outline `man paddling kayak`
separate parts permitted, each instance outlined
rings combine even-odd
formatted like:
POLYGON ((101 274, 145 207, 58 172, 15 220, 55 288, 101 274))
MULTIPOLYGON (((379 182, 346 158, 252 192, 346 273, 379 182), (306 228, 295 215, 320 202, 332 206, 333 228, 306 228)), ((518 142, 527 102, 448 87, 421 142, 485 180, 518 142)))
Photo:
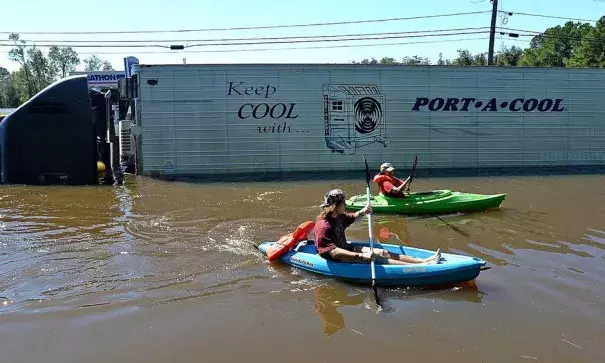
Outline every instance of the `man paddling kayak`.
POLYGON ((330 191, 325 195, 324 202, 321 206, 321 211, 317 219, 314 229, 316 250, 318 254, 327 260, 349 262, 370 263, 372 257, 375 259, 375 263, 384 264, 398 264, 402 265, 424 263, 433 263, 439 260, 441 256, 440 249, 435 255, 425 259, 421 259, 409 256, 391 253, 385 250, 374 248, 372 256, 369 247, 354 247, 347 242, 345 234, 345 229, 364 216, 371 213, 372 209, 370 204, 355 213, 351 213, 345 212, 345 203, 346 197, 343 191, 339 189, 335 189, 330 191))
POLYGON ((383 163, 380 168, 380 173, 374 177, 374 181, 379 185, 380 191, 383 195, 394 198, 406 198, 404 191, 409 191, 409 185, 411 180, 411 176, 404 181, 395 177, 393 172, 395 169, 391 163, 383 163))

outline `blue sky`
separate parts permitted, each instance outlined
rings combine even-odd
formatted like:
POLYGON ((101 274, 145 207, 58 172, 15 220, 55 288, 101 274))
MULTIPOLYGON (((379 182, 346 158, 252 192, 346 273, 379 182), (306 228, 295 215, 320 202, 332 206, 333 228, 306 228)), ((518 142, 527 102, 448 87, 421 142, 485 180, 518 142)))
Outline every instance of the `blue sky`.
MULTIPOLYGON (((106 0, 98 3, 69 0, 42 1, 23 0, 19 1, 5 1, 1 8, 0 32, 63 31, 108 31, 225 28, 252 26, 297 24, 405 17, 491 10, 490 0, 425 0, 421 1, 401 0, 362 1, 356 0, 292 0, 288 1, 268 0, 132 0, 128 1, 106 0)), ((327 43, 247 46, 247 49, 305 47, 339 45, 431 42, 422 44, 405 44, 323 49, 308 49, 247 52, 207 52, 211 50, 229 50, 246 48, 241 46, 191 48, 187 51, 169 51, 158 48, 76 48, 83 58, 93 53, 111 62, 117 70, 123 69, 123 56, 134 55, 144 64, 182 63, 185 57, 188 63, 340 63, 374 57, 378 59, 388 56, 400 59, 406 56, 418 55, 436 61, 440 52, 447 58, 455 57, 457 49, 468 49, 474 52, 488 51, 488 34, 469 34, 441 37, 373 40, 327 43)), ((451 17, 348 25, 235 31, 147 34, 53 35, 38 34, 22 35, 23 39, 42 40, 175 40, 174 44, 191 44, 195 41, 177 41, 228 38, 273 37, 416 31, 485 27, 489 27, 490 13, 451 17)), ((605 0, 500 0, 502 10, 587 19, 596 19, 605 14, 605 0)), ((516 29, 539 31, 566 22, 562 20, 512 15, 505 26, 516 29)), ((0 46, 0 65, 13 71, 18 65, 10 62, 7 53, 10 48, 0 46)), ((496 36, 496 50, 503 45, 527 46, 528 42, 522 42, 496 36)), ((0 34, 0 44, 7 44, 8 34, 0 34)), ((500 17, 496 25, 502 25, 500 17)))

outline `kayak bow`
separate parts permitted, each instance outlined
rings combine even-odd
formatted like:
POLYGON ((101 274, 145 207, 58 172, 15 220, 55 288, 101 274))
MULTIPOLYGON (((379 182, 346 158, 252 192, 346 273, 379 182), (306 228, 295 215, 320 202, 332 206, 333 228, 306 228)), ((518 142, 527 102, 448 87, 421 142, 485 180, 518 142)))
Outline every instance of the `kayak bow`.
MULTIPOLYGON (((424 286, 452 284, 474 280, 482 270, 487 269, 485 261, 476 257, 442 253, 442 257, 439 263, 435 264, 426 263, 405 265, 375 265, 375 275, 376 283, 382 286, 398 287, 409 286, 424 286)), ((302 241, 297 246, 280 257, 279 261, 301 269, 326 276, 357 283, 366 284, 372 284, 371 264, 337 262, 329 261, 318 255, 313 241, 302 241)), ((397 254, 403 254, 420 258, 426 258, 434 255, 434 251, 397 245, 374 243, 375 248, 381 248, 397 254)), ((263 242, 257 248, 263 253, 272 247, 275 242, 263 242)), ((361 246, 369 246, 369 243, 355 242, 350 244, 361 246)))
MULTIPOLYGON (((468 193, 446 190, 434 190, 430 191, 410 193, 404 198, 394 198, 379 194, 370 198, 370 202, 375 213, 427 214, 436 214, 479 211, 499 207, 506 197, 506 194, 500 194, 488 195, 468 193)), ((346 210, 356 211, 362 209, 367 203, 367 197, 364 193, 349 198, 346 202, 346 210)))

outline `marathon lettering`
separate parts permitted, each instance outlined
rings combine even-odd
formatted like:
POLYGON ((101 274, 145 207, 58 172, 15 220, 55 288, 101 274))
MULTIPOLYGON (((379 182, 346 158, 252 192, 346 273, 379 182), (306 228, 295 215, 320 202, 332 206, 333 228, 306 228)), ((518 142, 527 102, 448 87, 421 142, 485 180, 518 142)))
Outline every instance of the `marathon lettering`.
POLYGON ((240 82, 236 84, 235 82, 229 82, 228 93, 229 96, 237 94, 241 96, 246 95, 254 95, 263 96, 264 98, 268 98, 276 92, 276 87, 269 84, 265 85, 257 86, 249 86, 245 85, 245 82, 240 82))
POLYGON ((495 112, 503 110, 507 110, 513 112, 535 112, 562 112, 566 109, 562 105, 563 99, 541 99, 531 98, 527 99, 521 98, 514 99, 511 101, 506 101, 498 102, 495 97, 486 102, 478 100, 474 98, 417 98, 411 111, 420 111, 422 108, 430 111, 462 111, 467 112, 471 106, 483 112, 495 112))
POLYGON ((120 79, 125 77, 125 74, 89 74, 88 77, 88 81, 91 82, 115 82, 119 80, 120 79))

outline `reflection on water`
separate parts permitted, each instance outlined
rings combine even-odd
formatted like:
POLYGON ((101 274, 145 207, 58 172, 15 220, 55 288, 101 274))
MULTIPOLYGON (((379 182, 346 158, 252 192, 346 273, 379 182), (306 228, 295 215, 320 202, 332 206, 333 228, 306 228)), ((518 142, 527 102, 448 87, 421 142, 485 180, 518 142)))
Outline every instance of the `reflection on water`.
MULTIPOLYGON (((304 221, 315 219, 324 192, 337 186, 350 195, 366 192, 363 181, 195 184, 132 178, 122 187, 0 187, 0 350, 5 361, 91 362, 122 361, 151 363, 173 359, 198 362, 202 355, 210 361, 234 361, 263 355, 265 361, 283 361, 283 357, 308 357, 299 341, 307 342, 327 361, 366 361, 370 356, 386 360, 402 358, 392 347, 405 349, 407 359, 511 362, 534 357, 543 362, 605 361, 602 345, 605 310, 603 299, 603 277, 605 273, 605 193, 602 176, 562 177, 415 179, 417 190, 446 188, 478 193, 509 193, 501 210, 434 217, 374 216, 376 241, 478 256, 494 268, 481 273, 474 286, 427 289, 380 289, 380 295, 392 309, 376 315, 372 290, 336 281, 278 263, 270 264, 253 245, 285 235, 304 221), (224 341, 236 342, 243 352, 219 348, 224 341), (273 341, 273 354, 260 349, 273 341)), ((367 242, 367 219, 348 228, 348 238, 367 242)))
POLYGON ((323 331, 328 337, 341 329, 345 328, 345 320, 343 314, 338 311, 338 308, 344 306, 353 306, 363 304, 367 294, 363 293, 358 293, 351 295, 347 294, 345 289, 336 285, 329 286, 325 285, 316 288, 314 291, 315 305, 315 310, 321 319, 323 326, 323 331))
MULTIPOLYGON (((354 289, 350 286, 346 287, 341 284, 332 282, 317 287, 313 290, 315 311, 321 320, 324 334, 329 337, 342 329, 346 328, 345 317, 341 310, 347 306, 370 305, 370 301, 373 297, 371 289, 354 289)), ((402 302, 406 302, 428 300, 446 302, 462 302, 481 303, 484 293, 479 290, 474 282, 470 281, 452 286, 426 289, 420 288, 379 289, 379 297, 384 310, 394 314, 397 310, 393 305, 394 301, 400 308, 404 308, 402 302)))

